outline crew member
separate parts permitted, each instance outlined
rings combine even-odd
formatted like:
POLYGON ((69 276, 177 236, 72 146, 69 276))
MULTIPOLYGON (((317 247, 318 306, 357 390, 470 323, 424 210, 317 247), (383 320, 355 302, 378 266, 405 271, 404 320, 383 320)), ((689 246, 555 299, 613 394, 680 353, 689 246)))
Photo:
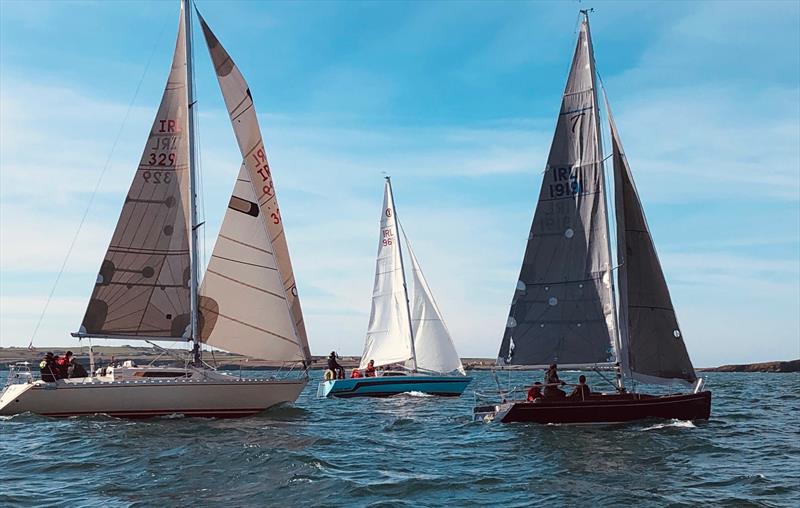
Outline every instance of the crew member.
POLYGON ((554 399, 562 399, 566 397, 566 393, 557 386, 565 385, 565 382, 559 379, 557 372, 557 363, 552 363, 545 374, 545 385, 544 394, 545 398, 554 399))
POLYGON ((337 355, 335 351, 332 351, 329 356, 327 363, 328 369, 335 373, 337 379, 345 379, 344 369, 337 361, 337 355))
POLYGON ((365 370, 365 376, 368 377, 375 377, 376 375, 376 370, 374 364, 374 360, 370 360, 365 370))
POLYGON ((537 399, 542 398, 542 391, 541 393, 542 384, 537 381, 530 388, 527 393, 527 401, 532 402, 537 399))
POLYGON ((47 382, 56 382, 56 369, 54 363, 54 357, 52 352, 47 352, 45 356, 41 361, 39 365, 40 369, 40 374, 42 381, 47 382))
POLYGON ((574 387, 573 391, 569 394, 568 398, 581 401, 586 400, 589 398, 591 392, 590 388, 586 383, 586 377, 583 375, 579 375, 579 384, 574 387))

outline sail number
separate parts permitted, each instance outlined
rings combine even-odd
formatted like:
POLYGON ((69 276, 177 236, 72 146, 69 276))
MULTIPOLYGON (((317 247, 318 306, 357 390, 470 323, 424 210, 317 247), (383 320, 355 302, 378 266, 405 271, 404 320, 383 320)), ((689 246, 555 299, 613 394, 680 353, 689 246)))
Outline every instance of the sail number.
MULTIPOLYGON (((262 146, 252 154, 254 160, 257 173, 262 177, 262 193, 268 197, 272 197, 274 193, 274 188, 272 180, 271 173, 263 146, 262 146)), ((279 216, 278 218, 278 222, 273 222, 276 224, 280 222, 279 216)))
POLYGON ((164 183, 168 184, 172 181, 172 176, 171 172, 167 171, 142 171, 142 178, 148 183, 152 183, 157 184, 164 183))
POLYGON ((582 187, 577 175, 572 172, 568 167, 558 167, 551 170, 553 183, 549 183, 549 198, 573 197, 581 193, 582 187))
MULTIPOLYGON (((393 244, 394 238, 394 233, 392 228, 387 228, 383 230, 382 243, 383 246, 389 246, 393 244)), ((389 210, 388 208, 387 211, 389 210)))

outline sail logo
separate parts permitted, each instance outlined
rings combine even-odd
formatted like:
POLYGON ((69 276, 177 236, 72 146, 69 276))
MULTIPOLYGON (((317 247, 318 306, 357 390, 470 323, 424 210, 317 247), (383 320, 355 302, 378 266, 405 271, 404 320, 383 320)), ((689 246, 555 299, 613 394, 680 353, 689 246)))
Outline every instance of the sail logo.
POLYGON ((385 211, 385 213, 386 217, 390 217, 392 216, 392 212, 391 208, 387 208, 385 211))

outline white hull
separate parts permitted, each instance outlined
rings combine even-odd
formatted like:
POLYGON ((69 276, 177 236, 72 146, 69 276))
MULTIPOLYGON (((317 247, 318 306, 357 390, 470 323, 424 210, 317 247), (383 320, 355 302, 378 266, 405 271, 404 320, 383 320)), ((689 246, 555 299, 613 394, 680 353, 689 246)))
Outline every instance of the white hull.
POLYGON ((37 381, 33 383, 8 385, 0 396, 0 415, 11 415, 29 412, 42 415, 59 417, 102 413, 122 418, 144 418, 163 415, 178 414, 189 416, 222 417, 239 417, 253 415, 280 404, 294 402, 298 397, 307 383, 307 379, 241 379, 230 376, 217 375, 211 378, 196 380, 187 379, 169 380, 114 381, 108 382, 90 378, 63 380, 52 383, 37 381))

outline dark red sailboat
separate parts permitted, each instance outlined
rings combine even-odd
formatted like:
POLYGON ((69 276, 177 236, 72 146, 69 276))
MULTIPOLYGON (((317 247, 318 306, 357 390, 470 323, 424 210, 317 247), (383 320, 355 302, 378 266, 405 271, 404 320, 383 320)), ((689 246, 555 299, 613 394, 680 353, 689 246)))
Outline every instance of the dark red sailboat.
POLYGON ((475 406, 475 417, 510 422, 565 423, 575 424, 624 422, 650 418, 693 420, 710 418, 711 392, 702 390, 703 381, 696 376, 681 333, 665 279, 625 154, 606 99, 605 106, 611 137, 613 188, 606 183, 595 65, 587 11, 582 11, 583 17, 518 282, 516 286, 498 358, 498 368, 544 368, 554 362, 567 369, 616 371, 615 393, 590 395, 583 400, 538 398, 531 402, 506 400, 510 394, 501 392, 502 403, 475 406), (644 384, 683 385, 690 393, 658 395, 628 392, 625 379, 644 384), (609 193, 613 196, 616 225, 616 263, 612 256, 609 193))

